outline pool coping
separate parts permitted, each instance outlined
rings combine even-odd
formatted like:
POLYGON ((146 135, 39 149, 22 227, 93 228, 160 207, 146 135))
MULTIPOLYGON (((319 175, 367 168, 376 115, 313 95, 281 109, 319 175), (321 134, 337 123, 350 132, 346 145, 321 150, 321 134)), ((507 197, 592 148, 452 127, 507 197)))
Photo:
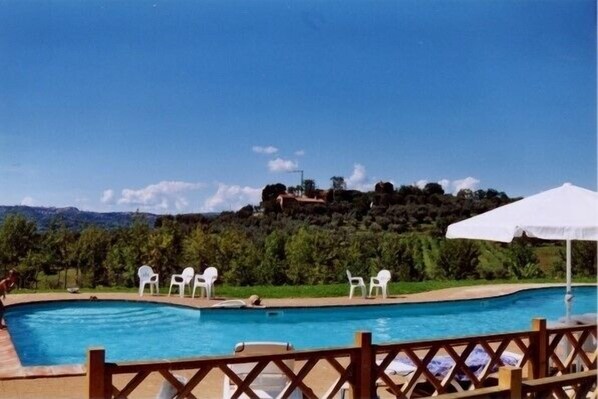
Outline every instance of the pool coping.
MULTIPOLYGON (((565 284, 557 283, 543 283, 539 284, 514 284, 480 285, 464 287, 457 287, 395 297, 390 297, 385 300, 340 297, 330 298, 307 298, 271 299, 267 301, 278 305, 259 307, 231 308, 215 308, 211 306, 216 302, 205 299, 195 299, 183 297, 152 296, 138 297, 133 293, 99 293, 94 296, 100 301, 146 302, 195 309, 214 311, 249 311, 288 308, 298 309, 319 308, 378 306, 395 306, 399 304, 420 304, 444 302, 452 303, 494 298, 505 298, 526 291, 549 288, 564 288, 565 284), (185 303, 184 300, 190 300, 195 303, 185 303), (445 295, 448 291, 452 295, 445 295), (373 301, 368 303, 363 301, 373 301)), ((86 374, 86 366, 81 364, 46 366, 22 366, 7 328, 0 330, 0 355, 3 359, 0 365, 0 380, 77 376, 82 376, 86 374)), ((17 297, 16 303, 6 304, 6 308, 19 307, 25 305, 76 301, 80 302, 91 300, 72 296, 82 294, 70 294, 53 293, 49 294, 22 294, 10 295, 13 299, 17 297)), ((598 284, 584 283, 575 283, 575 287, 596 287, 598 284)))

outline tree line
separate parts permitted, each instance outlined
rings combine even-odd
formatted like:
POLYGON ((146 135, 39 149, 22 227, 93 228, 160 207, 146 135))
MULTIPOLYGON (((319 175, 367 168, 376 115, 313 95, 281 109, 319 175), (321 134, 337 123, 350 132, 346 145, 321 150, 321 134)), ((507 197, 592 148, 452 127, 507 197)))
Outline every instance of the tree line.
MULTIPOLYGON (((402 186, 396 190, 388 183, 381 183, 370 194, 346 189, 337 181, 325 204, 307 205, 281 209, 275 198, 287 188, 280 184, 266 186, 263 191, 261 208, 247 206, 236 212, 225 212, 211 219, 198 214, 160 216, 152 227, 140 214, 129 227, 106 229, 90 225, 81 230, 68 229, 58 218, 44 231, 38 230, 35 223, 18 214, 9 215, 0 226, 0 261, 4 272, 15 266, 22 275, 20 286, 27 288, 52 288, 67 287, 67 270, 74 270, 77 284, 84 287, 109 286, 133 287, 137 284, 137 268, 143 264, 151 265, 165 284, 171 275, 190 265, 199 273, 211 265, 219 270, 221 282, 233 285, 259 285, 314 284, 346 282, 345 269, 356 275, 369 276, 384 268, 392 271, 394 280, 417 281, 432 279, 529 278, 544 276, 561 276, 564 272, 564 253, 547 269, 540 269, 536 251, 538 246, 547 244, 523 238, 510 245, 470 240, 446 240, 443 236, 448 224, 488 210, 513 200, 503 193, 490 189, 452 195, 444 193, 439 185, 429 185, 422 189, 412 186, 402 186), (51 287, 39 286, 48 282, 47 276, 55 276, 51 287)), ((596 243, 574 242, 573 267, 576 275, 594 276, 596 272, 596 243)))

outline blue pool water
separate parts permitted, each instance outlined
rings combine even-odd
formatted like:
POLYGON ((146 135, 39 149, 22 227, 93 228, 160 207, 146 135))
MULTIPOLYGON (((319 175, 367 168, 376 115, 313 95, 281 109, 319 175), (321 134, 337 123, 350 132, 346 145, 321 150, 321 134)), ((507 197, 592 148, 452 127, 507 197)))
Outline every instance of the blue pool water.
MULTIPOLYGON (((524 291, 514 294, 491 299, 430 303, 321 308, 239 309, 208 309, 200 310, 162 304, 122 301, 71 301, 15 306, 8 309, 5 318, 14 344, 23 366, 85 363, 86 348, 96 346, 106 347, 108 361, 177 358, 230 353, 237 342, 266 340, 292 342, 297 349, 350 345, 357 330, 371 331, 375 342, 389 342, 523 330, 530 329, 532 317, 542 317, 552 320, 560 318, 564 313, 563 288, 549 288, 524 291)), ((597 287, 574 287, 574 313, 597 313, 597 287)))

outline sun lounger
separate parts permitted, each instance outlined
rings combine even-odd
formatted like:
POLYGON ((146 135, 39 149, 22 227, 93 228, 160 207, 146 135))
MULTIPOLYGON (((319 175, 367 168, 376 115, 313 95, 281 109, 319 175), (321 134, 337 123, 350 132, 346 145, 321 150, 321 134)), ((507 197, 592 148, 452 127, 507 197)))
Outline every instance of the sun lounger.
POLYGON ((575 315, 571 315, 569 322, 566 317, 562 317, 557 321, 560 323, 570 323, 570 325, 590 325, 598 323, 598 314, 594 313, 584 313, 586 314, 575 315))
MULTIPOLYGON (((253 381, 250 385, 253 392, 261 399, 270 399, 277 398, 286 388, 290 384, 290 380, 275 363, 272 362, 267 365, 253 381)), ((282 342, 243 342, 236 345, 234 351, 234 356, 238 357, 256 355, 282 353, 294 350, 291 344, 282 342)), ((233 372, 244 380, 256 365, 256 363, 242 363, 229 366, 233 372)), ((228 399, 233 396, 237 388, 228 376, 225 375, 223 389, 223 398, 228 399)), ((289 397, 292 399, 300 399, 302 395, 300 390, 294 390, 289 397)), ((290 369, 294 369, 294 359, 284 360, 285 365, 290 369)), ((247 395, 241 393, 240 398, 247 398, 247 395)))
MULTIPOLYGON (((406 356, 402 355, 394 359, 385 369, 385 373, 390 376, 397 376, 403 378, 405 384, 409 382, 413 374, 417 369, 416 365, 406 356)), ((455 361, 449 355, 437 355, 432 358, 427 367, 431 374, 440 380, 448 376, 456 365, 455 361)), ((480 377, 484 372, 490 361, 490 357, 483 348, 478 346, 474 348, 464 363, 473 372, 476 377, 480 377)), ((489 372, 497 372, 500 365, 518 366, 523 356, 512 352, 504 351, 500 358, 500 364, 495 364, 489 372)), ((469 378, 464 372, 457 372, 451 381, 451 385, 455 391, 463 391, 463 386, 460 384, 469 382, 469 378)), ((424 376, 420 374, 417 380, 411 387, 408 392, 403 393, 410 398, 414 391, 419 388, 418 386, 428 382, 424 376)), ((341 398, 347 398, 346 394, 349 388, 349 384, 345 384, 340 392, 341 398)), ((381 387, 385 385, 382 380, 378 380, 376 385, 381 387)), ((379 366, 382 361, 376 361, 379 366)))
MULTIPOLYGON (((483 348, 476 346, 465 361, 466 366, 477 376, 480 376, 486 366, 490 362, 490 357, 483 348)), ((441 378, 449 374, 455 365, 455 361, 448 355, 437 355, 427 365, 428 370, 435 376, 441 378)), ((408 371, 411 366, 415 372, 415 365, 407 356, 399 357, 392 361, 390 365, 387 367, 386 371, 389 375, 396 370, 408 371)), ((503 365, 516 366, 521 359, 521 355, 506 351, 501 354, 500 360, 503 365)), ((454 377, 460 381, 470 381, 465 373, 458 372, 454 377)), ((497 372, 499 365, 494 365, 491 372, 497 372)))

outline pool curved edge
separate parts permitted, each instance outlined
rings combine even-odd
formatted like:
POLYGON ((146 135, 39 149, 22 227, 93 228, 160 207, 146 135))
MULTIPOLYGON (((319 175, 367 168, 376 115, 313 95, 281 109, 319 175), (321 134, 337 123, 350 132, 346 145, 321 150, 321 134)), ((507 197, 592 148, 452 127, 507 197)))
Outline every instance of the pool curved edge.
MULTIPOLYGON (((38 304, 62 302, 117 301, 160 304, 212 312, 213 311, 257 311, 267 309, 273 309, 277 310, 291 308, 296 309, 353 307, 388 306, 404 305, 408 304, 419 305, 438 303, 461 303, 479 300, 487 300, 511 297, 526 292, 549 289, 566 289, 566 284, 539 283, 541 284, 515 284, 477 285, 436 290, 413 294, 404 294, 398 298, 392 297, 385 299, 377 298, 365 300, 345 297, 266 299, 266 302, 280 302, 280 304, 268 305, 257 307, 248 306, 243 308, 212 307, 221 300, 213 300, 193 299, 189 297, 167 296, 146 296, 140 297, 136 294, 130 293, 110 293, 94 295, 97 299, 72 298, 72 294, 55 293, 45 294, 19 294, 33 297, 44 295, 57 296, 55 298, 24 300, 13 303, 5 304, 6 309, 34 304, 38 304), (448 298, 436 295, 449 291, 460 290, 463 297, 453 298, 448 298), (487 289, 486 295, 477 295, 473 297, 468 297, 468 291, 487 289), (102 296, 107 295, 112 296, 107 298, 102 296), (428 296, 432 297, 428 299, 424 299, 428 296)), ((598 284, 584 283, 575 283, 572 287, 598 287, 598 284)), ((222 298, 222 300, 231 298, 222 298)))
MULTIPOLYGON (((140 298, 132 295, 125 295, 125 298, 98 298, 97 302, 123 302, 155 304, 202 311, 208 316, 229 315, 233 312, 247 312, 255 314, 259 311, 264 312, 288 309, 298 311, 313 309, 319 309, 346 307, 372 307, 385 308, 390 307, 408 309, 420 306, 432 305, 436 308, 450 307, 454 303, 469 303, 473 304, 486 302, 485 305, 495 306, 507 301, 513 301, 539 291, 549 291, 556 292, 565 288, 563 284, 539 284, 532 286, 510 286, 507 292, 491 291, 492 286, 473 286, 468 288, 478 289, 482 288, 486 292, 486 296, 479 296, 475 298, 445 299, 410 301, 380 301, 365 303, 352 303, 345 296, 345 304, 320 304, 313 306, 302 305, 288 306, 270 306, 266 308, 250 308, 236 309, 203 307, 198 305, 208 306, 217 302, 195 299, 193 304, 172 303, 168 301, 172 299, 182 301, 177 297, 159 297, 163 300, 149 296, 140 298)), ((83 375, 85 370, 81 365, 63 366, 21 366, 19 370, 13 369, 10 375, 3 374, 0 366, 0 378, 28 378, 32 375, 43 375, 47 372, 52 376, 83 375)), ((7 308, 15 308, 29 305, 31 306, 56 303, 68 303, 95 302, 88 299, 78 298, 58 298, 44 300, 24 301, 7 305, 7 308)), ((8 329, 0 330, 0 334, 8 335, 8 341, 14 352, 14 347, 8 329)), ((597 288, 598 284, 575 284, 576 288, 597 288)), ((181 300, 191 301, 190 297, 181 300)))

